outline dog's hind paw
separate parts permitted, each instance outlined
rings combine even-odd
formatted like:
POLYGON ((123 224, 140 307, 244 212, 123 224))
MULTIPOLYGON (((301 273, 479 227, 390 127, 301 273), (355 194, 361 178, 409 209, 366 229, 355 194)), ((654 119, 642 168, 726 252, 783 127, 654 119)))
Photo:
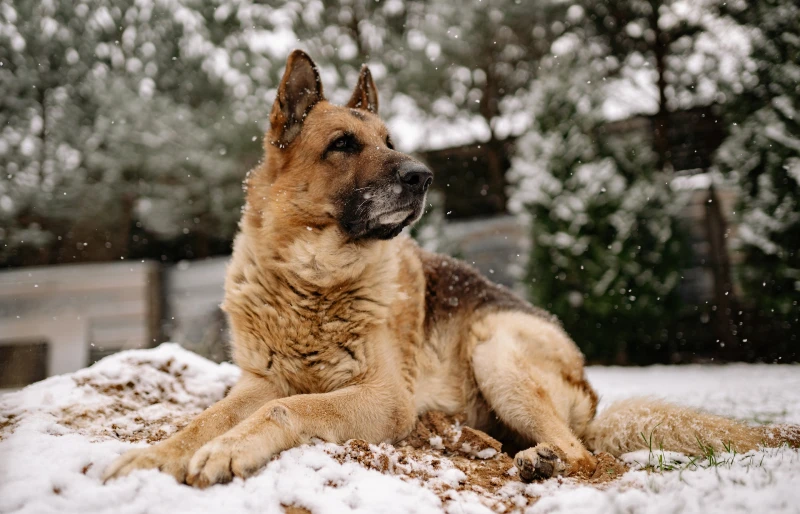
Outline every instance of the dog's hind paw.
POLYGON ((544 443, 542 443, 534 447, 520 452, 515 457, 514 461, 519 473, 520 478, 525 481, 542 480, 565 474, 567 466, 561 450, 554 446, 544 443))

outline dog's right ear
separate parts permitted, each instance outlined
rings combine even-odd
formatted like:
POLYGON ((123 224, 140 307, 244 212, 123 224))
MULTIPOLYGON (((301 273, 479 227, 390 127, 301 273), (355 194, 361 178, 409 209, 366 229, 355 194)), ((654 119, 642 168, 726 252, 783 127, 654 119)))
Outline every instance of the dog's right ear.
POLYGON ((281 148, 287 146, 299 134, 306 116, 315 105, 324 99, 322 84, 318 71, 314 62, 304 51, 298 49, 293 51, 288 58, 286 68, 277 93, 270 117, 270 122, 274 139, 271 143, 281 148))

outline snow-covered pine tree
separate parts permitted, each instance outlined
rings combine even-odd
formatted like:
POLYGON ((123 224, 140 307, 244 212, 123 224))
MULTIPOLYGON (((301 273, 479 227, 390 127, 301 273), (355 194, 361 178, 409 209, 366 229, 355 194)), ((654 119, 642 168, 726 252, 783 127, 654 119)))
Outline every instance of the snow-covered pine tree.
POLYGON ((716 164, 741 186, 741 198, 737 211, 740 222, 739 235, 743 260, 737 269, 738 278, 745 291, 744 299, 764 316, 774 331, 770 337, 783 340, 785 350, 795 352, 799 337, 800 295, 800 6, 795 0, 770 0, 756 3, 740 1, 727 4, 723 12, 751 30, 752 38, 751 63, 742 82, 742 90, 732 92, 733 100, 724 106, 731 125, 730 134, 716 155, 716 164))
POLYGON ((669 133, 670 110, 694 105, 699 89, 707 89, 715 74, 715 59, 698 47, 699 35, 703 34, 703 21, 706 11, 702 3, 687 3, 680 0, 582 0, 578 3, 585 12, 578 25, 593 43, 601 45, 605 51, 607 75, 626 76, 641 81, 648 93, 655 92, 654 106, 649 107, 653 122, 652 141, 660 169, 670 168, 671 164, 669 133))
POLYGON ((602 78, 605 72, 591 56, 592 47, 572 33, 554 43, 554 56, 543 60, 531 102, 536 121, 534 128, 517 141, 517 152, 508 176, 513 185, 509 207, 528 224, 531 240, 525 282, 532 301, 556 314, 590 360, 635 362, 644 356, 651 361, 677 348, 673 325, 680 312, 678 289, 686 251, 675 220, 669 211, 672 195, 664 176, 656 168, 657 159, 644 137, 611 138, 603 135, 600 108, 603 99, 602 78))
POLYGON ((432 126, 445 126, 445 130, 428 130, 429 139, 421 144, 445 147, 480 142, 486 165, 481 179, 486 181, 485 201, 494 212, 505 212, 506 194, 503 173, 506 139, 521 132, 529 117, 520 100, 534 76, 537 60, 548 48, 546 21, 553 11, 563 14, 563 6, 550 3, 536 4, 505 0, 430 2, 423 0, 405 1, 406 21, 402 42, 403 51, 395 54, 400 72, 395 78, 397 91, 412 99, 428 119, 434 119, 432 126))
POLYGON ((239 5, 242 15, 228 19, 229 8, 192 0, 169 2, 118 0, 78 0, 33 2, 0 0, 0 169, 4 170, 0 180, 0 263, 11 265, 111 259, 129 255, 138 235, 130 236, 138 228, 152 238, 197 234, 202 238, 227 238, 234 232, 241 191, 242 162, 260 146, 249 138, 261 131, 254 122, 266 118, 269 108, 264 98, 282 65, 270 63, 257 42, 283 29, 273 8, 239 5), (147 211, 159 202, 168 208, 147 211), (239 140, 248 140, 251 148, 243 149, 239 140), (260 105, 263 116, 250 117, 260 105), (260 32, 253 29, 257 20, 264 29, 260 32))

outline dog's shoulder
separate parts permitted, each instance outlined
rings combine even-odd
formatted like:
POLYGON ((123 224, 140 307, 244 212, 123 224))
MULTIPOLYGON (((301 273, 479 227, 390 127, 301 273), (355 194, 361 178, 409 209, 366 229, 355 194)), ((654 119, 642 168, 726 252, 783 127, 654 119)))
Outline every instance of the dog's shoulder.
POLYGON ((425 300, 426 312, 426 332, 438 323, 452 319, 456 316, 476 317, 485 313, 504 311, 514 311, 536 316, 558 324, 557 318, 545 310, 533 306, 507 287, 494 283, 481 274, 476 268, 460 260, 445 255, 429 252, 417 246, 416 255, 422 265, 426 286, 425 300))

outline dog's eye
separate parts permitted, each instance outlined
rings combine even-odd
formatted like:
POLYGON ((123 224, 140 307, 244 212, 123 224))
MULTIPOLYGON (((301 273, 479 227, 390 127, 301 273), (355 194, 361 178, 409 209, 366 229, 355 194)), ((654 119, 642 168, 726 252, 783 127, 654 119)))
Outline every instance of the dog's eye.
POLYGON ((330 144, 325 153, 333 151, 348 153, 358 153, 361 149, 361 145, 357 139, 351 134, 346 134, 339 137, 332 142, 330 144))
POLYGON ((390 150, 394 150, 394 148, 395 148, 390 136, 387 136, 386 139, 386 145, 390 150))

